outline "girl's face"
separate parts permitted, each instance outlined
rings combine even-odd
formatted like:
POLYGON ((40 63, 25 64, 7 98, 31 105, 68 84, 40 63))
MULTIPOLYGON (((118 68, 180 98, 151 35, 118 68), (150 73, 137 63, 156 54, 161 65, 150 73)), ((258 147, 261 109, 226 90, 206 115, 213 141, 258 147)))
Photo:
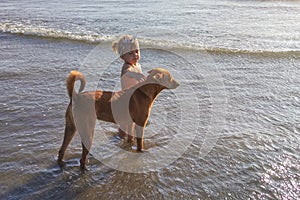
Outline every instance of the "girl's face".
POLYGON ((131 65, 135 65, 139 60, 140 58, 140 54, 139 50, 134 50, 129 52, 128 52, 122 55, 121 58, 127 63, 131 65))

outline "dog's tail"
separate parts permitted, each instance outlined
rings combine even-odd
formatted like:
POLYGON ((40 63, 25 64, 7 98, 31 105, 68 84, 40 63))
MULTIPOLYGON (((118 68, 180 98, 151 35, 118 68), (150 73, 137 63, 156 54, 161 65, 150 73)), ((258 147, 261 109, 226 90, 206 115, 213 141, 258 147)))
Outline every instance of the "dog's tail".
POLYGON ((72 100, 72 95, 74 92, 75 96, 77 94, 74 89, 74 85, 76 80, 80 80, 81 82, 80 87, 78 93, 80 93, 84 89, 86 82, 85 78, 82 73, 81 73, 77 71, 71 71, 66 80, 66 83, 68 94, 71 100, 72 100))

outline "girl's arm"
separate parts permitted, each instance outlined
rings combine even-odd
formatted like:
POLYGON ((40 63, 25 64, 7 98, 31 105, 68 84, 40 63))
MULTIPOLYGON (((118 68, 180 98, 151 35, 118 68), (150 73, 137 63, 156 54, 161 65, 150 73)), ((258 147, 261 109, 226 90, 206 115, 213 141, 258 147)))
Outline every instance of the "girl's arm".
POLYGON ((139 73, 131 71, 126 71, 124 75, 130 78, 136 78, 134 79, 139 80, 145 78, 145 76, 141 73, 139 73))

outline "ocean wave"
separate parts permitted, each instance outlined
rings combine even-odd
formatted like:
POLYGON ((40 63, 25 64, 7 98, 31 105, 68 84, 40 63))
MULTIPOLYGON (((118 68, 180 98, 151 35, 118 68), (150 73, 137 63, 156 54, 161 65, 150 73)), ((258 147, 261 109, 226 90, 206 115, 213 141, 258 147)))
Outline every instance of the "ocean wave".
POLYGON ((175 49, 179 51, 196 51, 219 54, 254 54, 268 56, 276 55, 277 56, 281 55, 282 56, 294 55, 295 56, 300 57, 300 51, 298 50, 272 50, 264 49, 266 50, 254 49, 243 49, 233 48, 218 46, 211 46, 192 43, 181 42, 165 41, 158 41, 152 40, 148 41, 146 38, 145 40, 141 40, 144 45, 154 48, 171 49, 175 49))
MULTIPOLYGON (((75 32, 45 27, 39 26, 26 25, 19 23, 4 23, 0 22, 0 32, 13 34, 17 34, 29 36, 33 36, 45 38, 60 39, 64 39, 74 41, 87 43, 92 44, 107 43, 111 42, 116 39, 120 35, 104 35, 97 33, 91 33, 75 32)), ((154 38, 145 37, 139 36, 139 40, 142 45, 147 48, 169 49, 170 50, 174 49, 184 51, 205 51, 209 53, 225 53, 229 54, 236 53, 248 54, 281 55, 295 55, 300 56, 300 50, 277 50, 243 49, 231 48, 227 47, 217 46, 210 46, 189 42, 184 41, 180 41, 170 38, 170 40, 154 38)))
POLYGON ((40 26, 24 25, 20 23, 19 24, 7 23, 1 23, 0 21, 0 32, 25 35, 31 36, 35 36, 48 38, 61 39, 65 39, 90 43, 97 43, 111 40, 110 36, 106 36, 98 34, 87 34, 78 32, 74 32, 63 30, 59 30, 57 29, 44 27, 40 26))

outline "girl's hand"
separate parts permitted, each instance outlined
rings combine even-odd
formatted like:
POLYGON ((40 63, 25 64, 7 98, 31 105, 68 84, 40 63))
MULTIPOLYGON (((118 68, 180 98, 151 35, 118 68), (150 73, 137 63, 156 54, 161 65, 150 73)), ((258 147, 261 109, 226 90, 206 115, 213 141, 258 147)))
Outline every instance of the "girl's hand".
POLYGON ((136 77, 135 77, 138 81, 139 79, 139 82, 145 81, 146 79, 146 78, 143 74, 137 73, 136 72, 136 77))

